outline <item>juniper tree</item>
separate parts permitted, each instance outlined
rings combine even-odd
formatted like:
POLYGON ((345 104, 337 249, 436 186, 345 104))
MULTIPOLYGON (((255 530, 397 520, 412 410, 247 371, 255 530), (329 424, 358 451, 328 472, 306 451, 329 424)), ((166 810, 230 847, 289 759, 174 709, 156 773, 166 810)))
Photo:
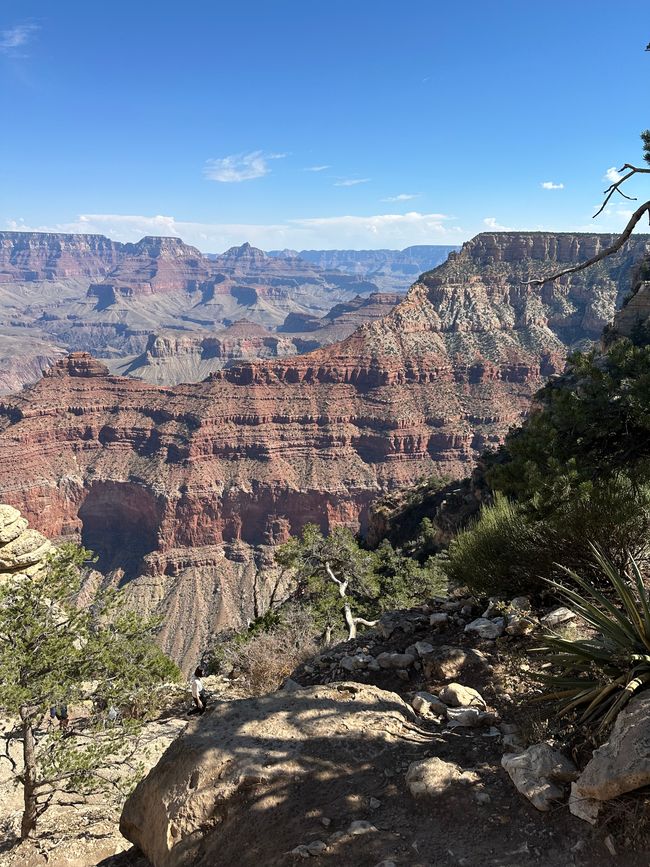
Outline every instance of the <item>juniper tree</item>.
POLYGON ((119 775, 109 772, 112 765, 126 762, 135 774, 140 769, 133 741, 142 722, 131 713, 135 705, 149 707, 155 686, 178 678, 178 669, 152 641, 157 623, 125 609, 122 593, 109 590, 94 594, 90 604, 81 604, 79 598, 88 551, 73 545, 64 545, 51 554, 42 571, 34 576, 9 579, 0 585, 0 710, 16 722, 15 728, 5 735, 4 759, 11 763, 16 782, 23 787, 24 805, 21 826, 21 838, 29 837, 58 792, 81 799, 90 794, 120 788, 119 775), (44 732, 43 727, 52 706, 84 707, 84 713, 70 729, 44 732), (113 707, 125 710, 123 723, 106 727, 106 715, 99 710, 113 707), (11 746, 22 740, 22 761, 16 761, 11 746))

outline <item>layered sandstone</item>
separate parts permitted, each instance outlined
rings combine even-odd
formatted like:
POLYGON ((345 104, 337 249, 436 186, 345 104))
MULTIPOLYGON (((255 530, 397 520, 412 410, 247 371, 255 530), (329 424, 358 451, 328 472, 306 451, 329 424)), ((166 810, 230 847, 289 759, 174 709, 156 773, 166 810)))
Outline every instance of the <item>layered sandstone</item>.
MULTIPOLYGON (((195 381, 218 367, 213 359, 209 364, 186 364, 188 353, 183 351, 192 335, 196 336, 195 344, 243 319, 274 330, 291 314, 321 318, 336 304, 354 299, 355 295, 374 292, 378 286, 362 277, 324 269, 296 257, 272 257, 246 243, 211 258, 177 238, 145 237, 136 243, 123 244, 98 236, 18 232, 0 232, 0 394, 34 381, 35 364, 39 363, 29 346, 37 340, 58 350, 85 351, 116 362, 123 358, 121 369, 139 377, 139 363, 129 369, 136 356, 146 356, 152 338, 165 340, 168 352, 174 343, 163 336, 169 331, 181 332, 178 364, 171 359, 167 373, 195 381), (12 330, 19 339, 12 340, 12 330)), ((259 357, 311 349, 317 344, 308 337, 306 342, 278 340, 276 354, 264 342, 259 357)), ((251 333, 251 340, 239 355, 231 340, 232 358, 250 358, 249 349, 255 345, 257 334, 251 333)), ((161 369, 143 374, 156 381, 170 382, 161 369)), ((352 325, 323 341, 345 337, 352 325)), ((198 351, 207 358, 211 349, 204 344, 198 351)))
MULTIPOLYGON (((594 300, 620 292, 611 270, 540 289, 521 282, 567 259, 517 258, 518 251, 551 249, 546 239, 492 235, 470 241, 452 261, 422 278, 387 316, 363 326, 343 341, 305 355, 237 364, 212 374, 205 382, 165 388, 107 374, 87 356, 79 355, 57 364, 52 375, 0 405, 0 499, 19 507, 38 528, 53 536, 77 534, 100 555, 100 567, 124 576, 142 607, 169 615, 164 645, 188 665, 216 629, 236 625, 263 611, 280 578, 272 566, 272 548, 312 520, 326 530, 340 523, 363 529, 372 499, 433 474, 455 478, 465 476, 485 447, 497 443, 526 413, 532 396, 548 376, 562 369, 567 348, 560 335, 584 335, 596 315, 594 300)), ((590 242, 579 237, 553 247, 553 256, 582 255, 590 242)), ((626 268, 644 252, 648 240, 638 239, 617 267, 626 268)))
POLYGON ((123 245, 100 235, 78 235, 30 232, 8 232, 0 232, 0 283, 43 281, 59 279, 78 279, 83 278, 96 279, 105 275, 121 261, 123 245))

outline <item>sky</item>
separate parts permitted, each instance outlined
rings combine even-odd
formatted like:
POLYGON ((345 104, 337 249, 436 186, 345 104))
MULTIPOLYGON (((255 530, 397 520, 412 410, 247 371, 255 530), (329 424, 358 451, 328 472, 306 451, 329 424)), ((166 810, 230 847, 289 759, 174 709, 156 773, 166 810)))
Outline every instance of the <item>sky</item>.
MULTIPOLYGON (((598 220, 591 220, 616 169, 626 162, 642 164, 639 133, 650 125, 650 4, 645 0, 545 0, 536 4, 520 0, 250 0, 246 3, 150 0, 91 3, 83 0, 1 0, 0 5, 0 96, 4 117, 0 139, 0 229, 102 233, 123 242, 147 235, 176 235, 210 253, 247 241, 263 249, 348 248, 401 248, 414 244, 458 244, 485 230, 619 231, 635 205, 619 196, 598 220)), ((629 182, 629 194, 650 198, 650 182, 642 176, 629 182)))

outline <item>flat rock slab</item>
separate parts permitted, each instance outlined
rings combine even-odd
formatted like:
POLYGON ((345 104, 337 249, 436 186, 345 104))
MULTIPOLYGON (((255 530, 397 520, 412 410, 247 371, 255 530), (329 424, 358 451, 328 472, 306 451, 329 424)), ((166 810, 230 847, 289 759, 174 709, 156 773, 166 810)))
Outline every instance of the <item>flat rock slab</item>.
POLYGON ((415 714, 398 695, 373 687, 348 682, 217 704, 213 710, 191 722, 126 802, 120 824, 122 834, 144 852, 154 867, 206 867, 218 864, 278 864, 282 854, 304 843, 304 818, 306 811, 317 810, 372 781, 375 786, 392 749, 412 733, 415 714))
POLYGON ((620 712, 614 725, 608 742, 597 749, 577 781, 574 791, 576 797, 606 801, 625 793, 650 784, 650 692, 645 692, 630 701, 626 708, 620 712))

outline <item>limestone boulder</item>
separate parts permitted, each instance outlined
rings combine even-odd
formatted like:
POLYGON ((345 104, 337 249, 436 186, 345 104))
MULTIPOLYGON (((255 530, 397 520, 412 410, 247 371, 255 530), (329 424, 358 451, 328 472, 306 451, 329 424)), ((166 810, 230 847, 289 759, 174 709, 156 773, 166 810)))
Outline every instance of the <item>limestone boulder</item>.
POLYGON ((463 685, 459 683, 450 683, 441 690, 439 694, 440 699, 447 705, 454 708, 463 707, 477 707, 484 710, 487 706, 485 701, 478 691, 472 688, 463 685))
POLYGON ((516 788, 540 811, 549 811, 554 803, 563 799, 565 794, 563 783, 575 781, 578 776, 578 771, 573 762, 558 750, 545 743, 531 745, 527 750, 516 754, 510 753, 503 756, 502 765, 509 775, 516 788))
POLYGON ((479 777, 474 771, 463 771, 457 764, 443 760, 437 757, 432 757, 411 763, 406 774, 406 782, 410 792, 415 798, 426 797, 439 797, 447 794, 449 790, 455 787, 471 785, 479 782, 479 777))
POLYGON ((566 607, 561 606, 552 610, 547 614, 541 618, 541 622, 545 627, 553 628, 576 618, 576 614, 566 607))
POLYGON ((379 787, 393 752, 411 733, 417 717, 398 695, 375 687, 350 683, 337 683, 236 701, 219 702, 204 715, 193 719, 149 774, 138 785, 125 804, 120 823, 120 832, 143 852, 154 867, 207 867, 216 864, 254 865, 275 863, 287 852, 304 843, 304 815, 348 796, 351 784, 360 791, 379 787))
POLYGON ((503 618, 498 618, 490 619, 482 617, 476 619, 467 625, 464 630, 466 634, 472 634, 480 638, 488 640, 493 640, 504 634, 505 622, 503 618))
POLYGON ((47 538, 37 531, 29 528, 28 523, 14 507, 4 504, 0 504, 0 581, 11 576, 20 575, 34 575, 41 569, 46 557, 52 549, 52 544, 47 538))
POLYGON ((620 712, 614 725, 609 740, 595 751, 591 759, 577 781, 574 791, 575 798, 587 798, 599 801, 605 801, 650 784, 650 693, 646 692, 632 699, 624 710, 620 712))

